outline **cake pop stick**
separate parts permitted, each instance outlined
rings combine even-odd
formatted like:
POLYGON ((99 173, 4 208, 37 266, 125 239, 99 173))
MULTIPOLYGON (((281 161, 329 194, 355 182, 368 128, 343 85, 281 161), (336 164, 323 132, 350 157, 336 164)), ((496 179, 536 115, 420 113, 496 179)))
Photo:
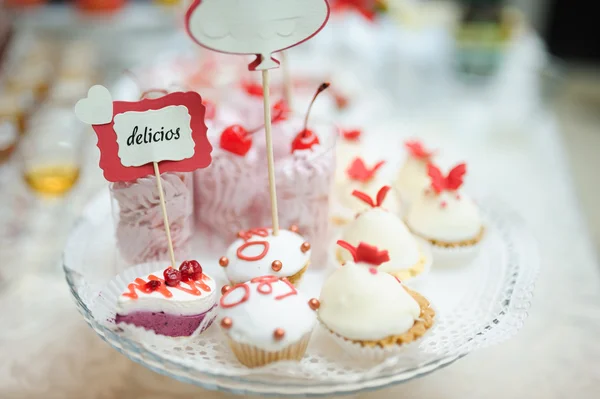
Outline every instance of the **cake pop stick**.
POLYGON ((265 137, 266 141, 269 188, 270 201, 271 205, 272 227, 274 236, 279 235, 279 226, 275 178, 274 162, 272 136, 271 111, 269 87, 269 70, 266 69, 262 71, 263 98, 264 104, 265 137))

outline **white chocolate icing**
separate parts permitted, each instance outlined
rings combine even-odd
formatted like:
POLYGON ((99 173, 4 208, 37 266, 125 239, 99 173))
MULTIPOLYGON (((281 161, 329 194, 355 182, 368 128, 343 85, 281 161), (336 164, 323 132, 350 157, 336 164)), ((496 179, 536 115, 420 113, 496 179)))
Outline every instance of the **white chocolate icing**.
MULTIPOLYGON (((344 231, 342 239, 354 246, 358 246, 360 242, 375 246, 378 248, 388 250, 390 260, 380 265, 378 269, 385 272, 391 273, 395 273, 413 266, 418 263, 420 256, 419 246, 416 240, 401 219, 395 215, 380 208, 372 208, 362 213, 348 225, 344 231)), ((352 260, 352 256, 349 251, 340 248, 342 258, 346 261, 352 260)))
POLYGON ((420 196, 423 190, 429 185, 430 181, 427 172, 427 161, 410 156, 409 156, 400 170, 394 185, 395 189, 400 193, 402 197, 409 201, 412 201, 420 196))
MULTIPOLYGON (((308 264, 311 254, 311 250, 302 253, 301 247, 305 240, 302 236, 289 230, 280 229, 278 236, 272 236, 272 229, 268 229, 269 235, 264 237, 255 234, 246 241, 240 238, 233 242, 228 249, 226 255, 230 263, 225 268, 226 277, 232 282, 235 283, 248 281, 256 277, 268 275, 273 275, 279 277, 288 277, 295 274, 308 264), (269 245, 266 255, 261 259, 255 261, 240 259, 237 254, 238 249, 246 242, 255 242, 258 241, 266 241, 269 245), (273 271, 272 264, 275 260, 279 260, 282 264, 281 271, 273 271)), ((259 255, 263 250, 263 245, 252 245, 243 250, 243 256, 252 257, 259 255)))
MULTIPOLYGON (((203 313, 211 309, 216 304, 219 297, 215 281, 207 275, 203 274, 202 282, 208 286, 210 290, 206 290, 196 285, 201 292, 199 296, 171 287, 166 288, 172 293, 172 297, 166 297, 158 291, 154 291, 150 293, 146 293, 136 289, 137 299, 122 295, 118 299, 116 312, 120 315, 124 315, 136 312, 163 312, 167 314, 187 316, 196 315, 203 313)), ((163 270, 161 270, 150 274, 163 280, 163 270)), ((189 284, 185 282, 181 282, 182 287, 186 288, 190 288, 189 284)), ((140 277, 145 281, 149 281, 147 276, 140 277)))
MULTIPOLYGON (((245 291, 241 285, 236 286, 222 297, 218 322, 227 316, 232 322, 231 328, 224 330, 235 342, 253 345, 267 351, 277 351, 297 342, 312 331, 316 321, 316 312, 309 307, 309 299, 299 292, 290 284, 279 279, 269 283, 272 289, 271 293, 259 293, 258 286, 262 283, 254 282, 243 283, 248 287, 248 297, 246 301, 230 308, 226 305, 237 303, 244 297, 245 291), (279 328, 284 329, 284 337, 278 340, 274 338, 274 331, 279 328), (291 292, 296 293, 280 299, 275 298, 291 292)), ((267 291, 267 285, 263 285, 263 291, 267 291)))
MULTIPOLYGON (((371 208, 370 206, 361 200, 352 195, 353 190, 357 190, 363 192, 370 196, 371 198, 375 198, 378 192, 383 187, 388 183, 376 177, 366 182, 362 182, 348 179, 343 183, 338 185, 337 192, 337 197, 340 205, 349 210, 354 214, 360 213, 371 208)), ((395 192, 389 191, 382 205, 383 208, 395 214, 400 212, 400 205, 399 200, 395 192)))
POLYGON ((325 281, 320 294, 320 306, 318 314, 321 321, 332 331, 346 338, 354 340, 379 340, 391 336, 400 335, 408 331, 420 315, 420 308, 418 304, 403 287, 399 280, 389 274, 378 271, 376 266, 363 263, 348 262, 337 270, 325 281), (374 268, 375 274, 368 270, 374 268))
POLYGON ((414 232, 424 238, 439 240, 451 243, 475 238, 479 234, 482 227, 482 219, 479 211, 474 201, 461 191, 445 191, 439 194, 428 190, 423 192, 419 199, 413 202, 407 216, 407 225, 414 232))

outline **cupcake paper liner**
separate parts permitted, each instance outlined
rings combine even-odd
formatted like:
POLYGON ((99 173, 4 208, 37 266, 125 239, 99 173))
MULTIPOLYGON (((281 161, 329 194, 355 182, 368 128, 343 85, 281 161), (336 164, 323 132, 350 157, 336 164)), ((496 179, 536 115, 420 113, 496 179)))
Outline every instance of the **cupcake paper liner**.
POLYGON ((298 361, 302 359, 308 346, 311 335, 311 331, 303 336, 301 340, 277 351, 268 351, 249 344, 239 343, 228 337, 228 341, 229 345, 237 359, 244 365, 251 368, 260 367, 274 362, 290 360, 291 361, 298 361))

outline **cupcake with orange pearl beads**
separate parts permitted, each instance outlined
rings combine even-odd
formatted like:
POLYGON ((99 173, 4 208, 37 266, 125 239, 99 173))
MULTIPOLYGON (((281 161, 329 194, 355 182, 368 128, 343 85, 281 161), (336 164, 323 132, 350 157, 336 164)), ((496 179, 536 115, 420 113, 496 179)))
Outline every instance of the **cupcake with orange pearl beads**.
POLYGON ((321 304, 314 298, 310 299, 303 295, 285 278, 280 278, 269 275, 254 278, 250 281, 232 286, 223 286, 219 305, 220 309, 219 323, 235 356, 244 365, 251 368, 263 366, 278 361, 300 361, 305 354, 316 320, 316 312, 321 304))
POLYGON ((297 226, 292 226, 288 229, 280 229, 276 235, 271 228, 256 228, 238 232, 238 238, 229 247, 226 255, 219 259, 220 266, 224 268, 227 277, 231 284, 242 283, 264 275, 270 275, 280 278, 286 277, 292 285, 297 285, 309 266, 311 253, 311 245, 299 234, 297 226))

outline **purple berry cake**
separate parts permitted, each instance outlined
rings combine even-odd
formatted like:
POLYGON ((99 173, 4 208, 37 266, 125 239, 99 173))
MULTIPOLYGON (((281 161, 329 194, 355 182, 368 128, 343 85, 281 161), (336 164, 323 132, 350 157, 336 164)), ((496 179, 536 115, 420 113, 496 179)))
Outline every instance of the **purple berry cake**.
POLYGON ((152 273, 145 279, 137 278, 128 286, 127 290, 119 297, 117 307, 116 323, 125 323, 151 330, 158 334, 173 337, 183 337, 190 336, 195 333, 200 333, 210 326, 216 314, 215 310, 219 294, 214 280, 202 272, 202 268, 196 260, 183 262, 178 270, 170 267, 163 271, 152 273))

